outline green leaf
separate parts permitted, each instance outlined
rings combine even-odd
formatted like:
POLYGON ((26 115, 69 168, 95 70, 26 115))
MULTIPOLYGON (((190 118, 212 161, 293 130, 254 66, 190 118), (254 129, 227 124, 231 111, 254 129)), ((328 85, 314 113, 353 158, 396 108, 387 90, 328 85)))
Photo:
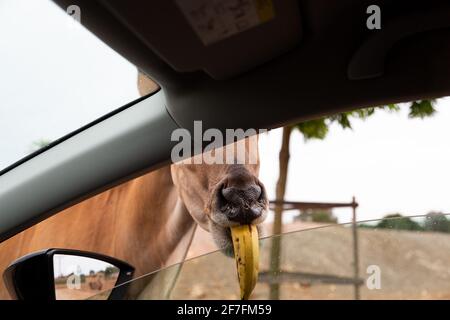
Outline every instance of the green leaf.
POLYGON ((389 104, 386 106, 384 106, 384 109, 387 109, 389 111, 396 111, 394 112, 400 111, 400 107, 396 104, 389 104))
POLYGON ((434 115, 436 111, 433 104, 434 104, 434 100, 422 100, 420 101, 415 101, 410 105, 410 109, 409 116, 411 118, 422 118, 420 119, 434 115))
POLYGON ((369 117, 375 113, 376 107, 370 107, 368 108, 360 109, 353 112, 354 116, 360 119, 365 119, 369 117))
POLYGON ((312 139, 324 139, 326 136, 328 132, 328 125, 325 120, 325 118, 323 118, 319 119, 311 120, 300 123, 295 126, 303 135, 305 139, 305 140, 312 139))
POLYGON ((51 141, 47 139, 38 139, 40 140, 33 141, 29 148, 29 153, 32 153, 51 144, 51 141))
POLYGON ((349 117, 350 117, 352 113, 350 112, 346 112, 344 113, 340 113, 329 117, 331 123, 332 122, 338 122, 338 123, 341 127, 345 129, 348 128, 352 129, 351 125, 349 117))
MULTIPOLYGON (((340 113, 324 118, 307 121, 300 123, 294 126, 296 128, 303 134, 305 140, 312 139, 324 139, 328 133, 330 124, 336 122, 344 129, 352 129, 352 118, 361 119, 365 120, 374 114, 376 110, 384 110, 390 112, 396 112, 400 111, 400 107, 396 104, 390 104, 382 106, 371 107, 340 113)), ((424 100, 420 101, 416 101, 411 103, 409 115, 410 118, 424 118, 433 115, 436 111, 434 107, 435 100, 424 100)))

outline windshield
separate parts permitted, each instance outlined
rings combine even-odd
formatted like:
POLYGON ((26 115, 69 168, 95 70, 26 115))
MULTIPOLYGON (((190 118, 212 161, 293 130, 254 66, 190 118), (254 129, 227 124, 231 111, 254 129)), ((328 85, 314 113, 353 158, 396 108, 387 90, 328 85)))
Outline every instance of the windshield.
MULTIPOLYGON (((335 225, 288 233, 263 239, 260 244, 261 250, 259 280, 250 299, 265 299, 274 298, 273 289, 274 285, 279 285, 277 299, 450 299, 450 257, 447 253, 450 248, 450 220, 448 215, 426 215, 428 216, 388 218, 357 224, 355 230, 352 224, 335 225), (281 241, 281 251, 279 256, 271 257, 271 247, 274 241, 281 241), (273 270, 274 259, 279 259, 280 268, 273 270)), ((184 262, 144 276, 127 284, 130 299, 239 299, 239 289, 234 260, 217 251, 184 262)), ((90 299, 99 299, 109 296, 107 291, 90 299)))
POLYGON ((139 97, 137 86, 137 69, 83 27, 64 11, 49 0, 8 0, 0 2, 0 59, 1 63, 0 82, 0 137, 0 171, 25 156, 69 133, 139 97))

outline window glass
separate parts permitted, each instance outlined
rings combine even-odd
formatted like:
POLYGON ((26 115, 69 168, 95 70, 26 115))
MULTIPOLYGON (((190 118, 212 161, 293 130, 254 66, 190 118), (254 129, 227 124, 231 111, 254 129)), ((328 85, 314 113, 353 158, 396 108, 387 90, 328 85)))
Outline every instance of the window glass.
MULTIPOLYGON (((79 24, 64 11, 49 0, 2 0, 0 4, 0 104, 0 170, 10 165, 30 153, 139 97, 137 86, 137 69, 79 24)), ((83 15, 81 8, 81 20, 83 15)))
MULTIPOLYGON (((260 244, 260 269, 259 278, 251 298, 256 299, 425 299, 450 299, 450 285, 448 281, 450 274, 450 257, 446 254, 450 246, 449 216, 433 216, 429 215, 409 218, 390 218, 357 224, 355 237, 352 224, 335 225, 288 233, 263 239, 260 244), (274 241, 281 241, 280 254, 272 258, 271 248, 274 241), (279 269, 270 269, 274 259, 280 259, 279 269), (274 283, 279 293, 274 295, 274 283), (417 225, 417 229, 413 229, 410 225, 417 225), (355 269, 355 256, 358 262, 355 269), (440 230, 438 226, 446 228, 440 230)), ((128 288, 139 287, 139 292, 130 298, 143 299, 239 299, 239 286, 236 273, 235 261, 220 252, 213 252, 181 263, 127 283, 128 288)))

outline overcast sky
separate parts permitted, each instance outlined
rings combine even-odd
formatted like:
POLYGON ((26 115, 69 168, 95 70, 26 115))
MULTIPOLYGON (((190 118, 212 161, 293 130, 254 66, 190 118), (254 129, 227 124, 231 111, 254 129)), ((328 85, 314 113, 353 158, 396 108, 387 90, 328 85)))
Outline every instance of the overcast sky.
POLYGON ((48 0, 0 0, 0 135, 0 169, 29 153, 33 142, 41 139, 54 140, 107 113, 139 97, 136 84, 137 69, 80 26, 75 23, 58 7, 48 0))
MULTIPOLYGON (((0 0, 0 169, 28 154, 33 142, 42 139, 53 140, 138 97, 136 82, 136 68, 119 56, 84 29, 74 26, 61 10, 47 0, 0 0)), ((354 195, 360 204, 358 212, 360 220, 379 218, 389 213, 397 212, 408 215, 425 214, 432 210, 450 212, 450 198, 447 185, 450 181, 450 98, 440 100, 437 115, 431 119, 419 120, 408 119, 406 107, 400 113, 392 114, 381 111, 367 121, 354 121, 354 130, 343 130, 333 125, 326 140, 304 142, 301 135, 295 131, 291 144, 291 158, 287 194, 287 200, 349 202, 354 195)), ((272 200, 278 172, 278 154, 281 137, 281 130, 274 130, 260 139, 261 157, 261 179, 265 184, 272 200)), ((349 221, 350 210, 335 210, 340 222, 349 221)))
POLYGON ((89 275, 90 271, 98 272, 101 271, 105 271, 109 267, 114 267, 112 264, 96 259, 88 257, 72 255, 61 254, 57 254, 53 256, 53 260, 54 274, 55 278, 62 276, 66 276, 73 273, 77 275, 89 275))

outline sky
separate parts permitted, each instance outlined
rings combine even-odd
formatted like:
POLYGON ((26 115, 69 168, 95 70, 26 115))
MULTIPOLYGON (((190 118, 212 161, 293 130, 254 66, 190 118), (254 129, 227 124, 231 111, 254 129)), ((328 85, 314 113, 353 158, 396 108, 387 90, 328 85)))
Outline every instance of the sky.
POLYGON ((0 169, 31 152, 33 142, 43 139, 52 141, 139 97, 136 84, 137 78, 136 68, 71 19, 58 7, 48 0, 0 0, 0 169))
MULTIPOLYGON (((47 0, 0 0, 0 169, 20 159, 31 151, 33 142, 40 140, 54 140, 137 98, 136 68, 87 31, 73 23, 63 11, 47 0)), ((322 141, 313 140, 305 142, 299 132, 294 132, 291 141, 291 155, 286 199, 294 201, 350 202, 354 195, 360 205, 358 209, 358 220, 376 219, 390 213, 409 215, 425 214, 431 211, 450 213, 450 199, 447 185, 450 181, 450 124, 450 97, 438 100, 436 116, 426 119, 408 119, 408 107, 404 104, 400 113, 377 112, 371 119, 354 121, 352 130, 345 130, 333 125, 327 138, 322 141)), ((281 129, 275 129, 260 138, 261 179, 266 186, 270 199, 274 198, 276 181, 278 176, 278 155, 281 139, 281 129)), ((334 211, 340 222, 349 222, 351 212, 348 208, 334 211)))
POLYGON ((113 265, 104 261, 88 257, 81 256, 60 254, 53 255, 53 260, 54 274, 55 278, 61 276, 66 276, 72 273, 79 275, 83 274, 85 275, 89 275, 90 271, 98 272, 101 271, 105 271, 106 268, 110 267, 114 267, 113 265))

